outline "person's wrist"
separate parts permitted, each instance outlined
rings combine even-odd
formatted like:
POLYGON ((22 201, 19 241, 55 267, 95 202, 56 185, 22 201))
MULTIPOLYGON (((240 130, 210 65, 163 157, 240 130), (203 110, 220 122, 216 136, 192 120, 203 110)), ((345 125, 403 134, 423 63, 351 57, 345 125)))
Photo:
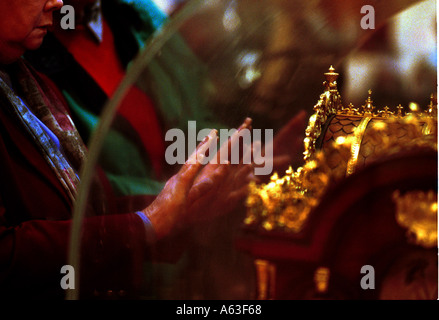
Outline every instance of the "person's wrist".
POLYGON ((156 233, 154 229, 154 227, 151 221, 147 215, 147 214, 142 211, 137 211, 136 214, 141 218, 145 228, 146 241, 150 244, 155 242, 156 240, 156 233))

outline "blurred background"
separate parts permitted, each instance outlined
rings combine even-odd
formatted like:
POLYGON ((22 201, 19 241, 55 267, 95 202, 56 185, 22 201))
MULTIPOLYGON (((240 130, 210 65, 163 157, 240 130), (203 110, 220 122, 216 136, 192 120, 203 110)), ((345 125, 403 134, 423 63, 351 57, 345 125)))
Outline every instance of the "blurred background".
MULTIPOLYGON (((374 98, 381 106, 398 104, 407 105, 411 102, 416 102, 423 106, 429 103, 430 94, 436 94, 437 72, 437 24, 436 15, 437 9, 435 0, 413 1, 414 5, 410 5, 410 1, 390 1, 383 5, 376 6, 376 14, 384 18, 376 24, 376 29, 365 32, 359 37, 358 27, 360 18, 360 11, 354 12, 354 8, 359 8, 363 5, 371 4, 375 1, 350 1, 359 5, 346 5, 347 1, 338 1, 339 14, 333 12, 330 6, 323 6, 317 3, 325 1, 308 1, 311 7, 320 7, 328 9, 319 9, 309 14, 317 28, 321 28, 325 37, 330 41, 330 36, 348 39, 357 38, 356 46, 349 47, 352 51, 343 58, 340 66, 337 70, 343 79, 343 85, 340 89, 343 99, 347 104, 351 102, 356 106, 360 106, 367 99, 367 90, 372 89, 374 98), (338 31, 343 30, 342 34, 330 33, 328 26, 336 22, 339 27, 338 31), (401 7, 409 7, 392 15, 392 9, 396 11, 401 7), (344 15, 344 21, 335 21, 344 15)), ((184 0, 154 0, 161 9, 171 15, 175 15, 188 1, 184 0)), ((236 8, 232 6, 224 15, 223 21, 227 29, 237 28, 241 22, 236 8)), ((188 27, 187 36, 196 41, 203 42, 203 28, 188 27)), ((284 7, 294 7, 294 1, 275 0, 271 2, 277 3, 284 7)), ((257 53, 249 53, 244 60, 248 63, 257 58, 257 53)), ((322 78, 316 77, 315 82, 319 89, 319 82, 322 78)), ((311 104, 303 107, 311 109, 311 104)), ((281 32, 287 32, 284 27, 281 32)))

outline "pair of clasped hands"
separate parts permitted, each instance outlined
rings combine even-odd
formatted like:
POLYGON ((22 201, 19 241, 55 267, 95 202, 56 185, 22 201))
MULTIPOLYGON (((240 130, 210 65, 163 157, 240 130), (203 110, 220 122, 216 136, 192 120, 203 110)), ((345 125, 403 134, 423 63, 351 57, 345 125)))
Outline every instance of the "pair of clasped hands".
MULTIPOLYGON (((230 164, 230 162, 220 161, 222 151, 229 147, 229 151, 239 143, 239 134, 241 130, 251 128, 253 119, 247 118, 233 135, 216 152, 217 161, 211 161, 203 165, 201 160, 205 155, 211 144, 216 144, 218 139, 216 129, 212 130, 200 144, 177 173, 168 180, 163 189, 155 199, 143 212, 150 220, 155 232, 156 240, 172 235, 181 230, 196 223, 208 221, 220 215, 230 213, 246 196, 248 192, 248 185, 252 180, 259 181, 252 172, 255 164, 244 164, 242 160, 246 153, 251 152, 256 145, 243 146, 244 150, 240 151, 241 159, 240 164, 230 164)), ((292 150, 297 150, 299 138, 297 139, 302 130, 306 112, 301 112, 288 123, 273 139, 273 169, 289 163, 293 155, 288 153, 292 150)))

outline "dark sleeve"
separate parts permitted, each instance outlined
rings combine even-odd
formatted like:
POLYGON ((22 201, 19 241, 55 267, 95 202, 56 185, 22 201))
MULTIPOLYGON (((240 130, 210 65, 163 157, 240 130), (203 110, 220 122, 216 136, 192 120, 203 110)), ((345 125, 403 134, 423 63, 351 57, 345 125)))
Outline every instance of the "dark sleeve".
MULTIPOLYGON (((64 297, 65 292, 61 287, 61 280, 64 275, 61 271, 62 266, 69 264, 68 257, 72 224, 72 220, 58 221, 41 220, 37 219, 23 222, 15 226, 6 227, 2 222, 0 226, 0 290, 2 296, 35 298, 42 297, 64 297)), ((79 270, 75 270, 75 276, 82 296, 90 296, 97 292, 110 291, 123 291, 134 295, 141 280, 142 274, 137 270, 143 263, 147 255, 147 246, 145 242, 145 231, 143 223, 136 214, 121 214, 86 218, 82 227, 78 250, 80 261, 79 270)), ((6 212, 4 207, 0 207, 0 218, 3 222, 6 212)))
MULTIPOLYGON (((0 183, 0 295, 10 297, 64 297, 64 292, 60 286, 62 266, 69 263, 68 259, 72 222, 72 205, 63 188, 49 166, 26 136, 19 126, 14 126, 11 119, 0 109, 0 183)), ((82 236, 80 240, 81 266, 79 283, 90 284, 80 289, 91 293, 100 285, 102 290, 134 290, 140 276, 138 270, 132 271, 148 256, 148 252, 143 221, 134 213, 125 214, 108 214, 100 216, 89 216, 84 220, 82 236)))
MULTIPOLYGON (((72 205, 61 184, 35 146, 22 129, 4 109, 0 108, 0 297, 39 298, 64 297, 65 293, 60 284, 62 279, 61 268, 69 262, 69 251, 72 222, 72 205)), ((139 288, 145 284, 142 277, 149 274, 144 272, 144 268, 161 248, 146 243, 146 230, 142 220, 136 213, 130 213, 144 208, 152 201, 152 197, 139 198, 117 202, 117 211, 94 216, 87 216, 81 228, 80 246, 78 251, 81 263, 76 275, 82 297, 94 297, 95 293, 110 292, 123 292, 125 297, 136 297, 139 288)), ((165 249, 168 254, 176 245, 172 240, 165 249)))

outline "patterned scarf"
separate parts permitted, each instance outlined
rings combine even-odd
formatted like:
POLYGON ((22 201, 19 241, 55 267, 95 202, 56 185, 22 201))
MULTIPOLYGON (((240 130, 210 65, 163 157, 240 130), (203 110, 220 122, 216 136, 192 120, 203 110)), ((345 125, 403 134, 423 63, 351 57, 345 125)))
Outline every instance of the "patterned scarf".
POLYGON ((73 203, 77 193, 77 188, 79 184, 78 171, 84 162, 86 155, 86 148, 67 112, 62 102, 54 91, 25 60, 21 59, 10 67, 9 75, 13 75, 14 91, 5 79, 0 78, 0 89, 10 103, 10 108, 24 126, 39 149, 41 153, 60 181, 73 203), (60 149, 42 127, 35 118, 33 114, 56 135, 59 140, 61 147, 60 149))

